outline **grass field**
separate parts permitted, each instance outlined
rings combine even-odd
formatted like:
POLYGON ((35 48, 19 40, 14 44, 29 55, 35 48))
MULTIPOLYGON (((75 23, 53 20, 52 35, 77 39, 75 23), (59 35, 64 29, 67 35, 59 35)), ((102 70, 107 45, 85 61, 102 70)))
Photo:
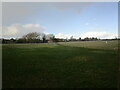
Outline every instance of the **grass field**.
POLYGON ((118 58, 117 60, 118 55, 117 51, 118 47, 118 42, 116 41, 108 41, 107 45, 104 41, 85 41, 83 42, 69 42, 49 43, 29 44, 4 44, 3 43, 2 48, 3 76, 3 88, 58 88, 109 88, 117 88, 118 62, 118 58))

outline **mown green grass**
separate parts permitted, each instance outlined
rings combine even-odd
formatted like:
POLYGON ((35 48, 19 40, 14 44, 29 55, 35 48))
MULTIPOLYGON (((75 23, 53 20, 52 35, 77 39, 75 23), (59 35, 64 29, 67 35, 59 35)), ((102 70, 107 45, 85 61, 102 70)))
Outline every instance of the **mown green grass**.
POLYGON ((3 50, 2 54, 3 69, 3 88, 57 88, 55 87, 62 88, 117 88, 117 79, 118 73, 117 75, 118 65, 118 61, 117 56, 118 58, 117 47, 117 41, 109 41, 107 46, 105 42, 101 41, 97 41, 95 42, 70 42, 50 43, 30 44, 3 44, 2 50, 3 50))

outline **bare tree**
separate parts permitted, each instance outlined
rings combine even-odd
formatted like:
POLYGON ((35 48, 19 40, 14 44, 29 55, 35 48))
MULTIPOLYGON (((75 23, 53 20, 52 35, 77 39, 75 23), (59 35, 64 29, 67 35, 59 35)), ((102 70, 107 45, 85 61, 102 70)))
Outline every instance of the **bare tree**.
POLYGON ((70 40, 73 41, 73 36, 72 37, 71 35, 70 40))
POLYGON ((35 32, 30 32, 32 33, 28 33, 28 34, 23 36, 22 38, 25 39, 29 40, 28 39, 30 40, 31 39, 39 39, 37 38, 41 35, 39 33, 35 32))
POLYGON ((43 39, 43 43, 47 42, 46 41, 46 35, 44 34, 42 38, 43 39))
POLYGON ((53 40, 54 42, 55 36, 53 34, 49 34, 52 36, 50 36, 50 40, 53 40))
POLYGON ((29 33, 25 35, 20 39, 23 41, 29 43, 35 43, 40 41, 39 37, 40 35, 40 34, 36 32, 33 32, 29 33))
POLYGON ((47 40, 53 40, 54 42, 55 36, 52 34, 48 34, 42 33, 33 32, 29 33, 23 36, 22 39, 26 41, 27 42, 36 42, 37 40, 37 42, 41 40, 42 40, 43 43, 47 42, 47 40))

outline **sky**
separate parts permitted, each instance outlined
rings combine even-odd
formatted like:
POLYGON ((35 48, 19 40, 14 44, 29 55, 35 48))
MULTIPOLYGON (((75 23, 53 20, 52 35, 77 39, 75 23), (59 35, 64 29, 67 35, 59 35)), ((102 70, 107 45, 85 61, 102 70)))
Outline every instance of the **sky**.
POLYGON ((19 38, 26 34, 30 32, 36 32, 50 34, 54 34, 56 38, 69 38, 72 36, 75 38, 79 38, 79 37, 83 38, 88 37, 95 37, 103 39, 104 38, 113 38, 118 37, 118 3, 116 2, 3 2, 2 5, 2 37, 5 38, 19 38))

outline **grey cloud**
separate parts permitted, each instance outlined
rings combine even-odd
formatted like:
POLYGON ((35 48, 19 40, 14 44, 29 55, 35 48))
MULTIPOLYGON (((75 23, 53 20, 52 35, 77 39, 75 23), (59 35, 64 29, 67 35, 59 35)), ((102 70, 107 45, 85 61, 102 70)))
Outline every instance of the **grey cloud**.
POLYGON ((19 2, 21 3, 9 2, 4 2, 2 5, 2 16, 3 20, 2 18, 3 24, 4 25, 5 25, 9 23, 9 24, 13 24, 21 22, 25 22, 23 21, 29 17, 27 16, 30 16, 34 14, 35 14, 37 13, 33 10, 32 9, 32 5, 29 5, 29 3, 25 3, 19 2))
POLYGON ((62 2, 58 3, 51 3, 50 6, 54 8, 56 8, 62 10, 67 10, 71 9, 75 11, 78 11, 79 12, 93 4, 93 2, 68 2, 70 3, 66 2, 62 2))
POLYGON ((65 11, 70 9, 76 12, 80 12, 86 8, 87 7, 88 7, 94 3, 92 2, 3 2, 2 7, 2 24, 4 25, 8 25, 18 23, 22 23, 26 21, 24 20, 28 20, 29 22, 30 17, 34 16, 32 15, 37 15, 39 11, 40 13, 42 9, 43 10, 44 10, 52 8, 56 8, 56 9, 65 11))

